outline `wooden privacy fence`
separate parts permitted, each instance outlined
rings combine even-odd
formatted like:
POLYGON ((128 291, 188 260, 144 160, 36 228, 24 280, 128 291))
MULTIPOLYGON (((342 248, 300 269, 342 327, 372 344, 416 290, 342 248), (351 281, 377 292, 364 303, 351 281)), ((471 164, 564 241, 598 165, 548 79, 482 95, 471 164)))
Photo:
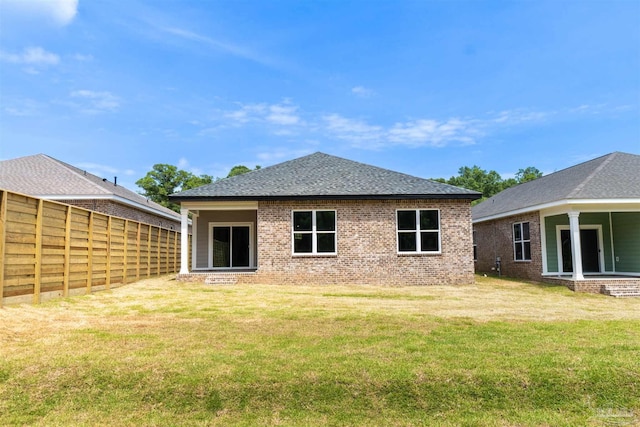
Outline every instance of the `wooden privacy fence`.
POLYGON ((0 305, 8 301, 40 303, 42 297, 48 297, 75 295, 109 288, 113 285, 128 283, 152 276, 178 272, 180 265, 180 232, 95 212, 72 206, 0 190, 0 305))

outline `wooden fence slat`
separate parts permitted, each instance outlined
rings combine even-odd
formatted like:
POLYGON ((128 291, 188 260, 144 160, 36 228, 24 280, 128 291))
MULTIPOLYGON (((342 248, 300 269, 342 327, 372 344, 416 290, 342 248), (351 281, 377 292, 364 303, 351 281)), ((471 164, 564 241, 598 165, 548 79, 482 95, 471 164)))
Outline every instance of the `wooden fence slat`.
POLYGON ((112 284, 120 283, 125 284, 134 280, 178 271, 179 234, 173 230, 95 212, 69 205, 0 190, 0 308, 11 297, 30 294, 34 303, 38 303, 46 292, 60 292, 67 297, 71 290, 85 289, 89 294, 98 287, 109 290, 112 284))
POLYGON ((87 278, 87 294, 91 293, 92 284, 93 268, 93 243, 94 232, 93 228, 94 218, 94 213, 90 211, 89 215, 88 230, 88 242, 87 240, 88 248, 88 255, 87 278))
POLYGON ((35 259, 35 265, 34 288, 33 301, 35 305, 40 302, 41 280, 42 239, 43 211, 43 200, 39 198, 36 216, 36 236, 35 259))
POLYGON ((3 307, 4 289, 5 252, 6 242, 6 223, 7 213, 8 195, 7 191, 1 191, 0 200, 0 307, 3 307))

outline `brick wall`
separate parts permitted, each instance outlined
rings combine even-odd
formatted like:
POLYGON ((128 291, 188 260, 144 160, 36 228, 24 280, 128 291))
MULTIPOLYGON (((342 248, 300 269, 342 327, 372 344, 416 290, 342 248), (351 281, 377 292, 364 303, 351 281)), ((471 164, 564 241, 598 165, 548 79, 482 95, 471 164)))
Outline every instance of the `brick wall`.
POLYGON ((78 199, 71 199, 69 200, 60 200, 59 202, 64 203, 113 216, 119 217, 174 230, 180 230, 180 220, 174 221, 164 217, 151 214, 142 210, 138 209, 110 200, 106 200, 94 199, 90 200, 78 199))
POLYGON ((255 274, 238 276, 240 282, 307 284, 335 284, 339 283, 397 285, 464 284, 474 283, 471 234, 470 202, 465 200, 443 200, 393 201, 374 201, 260 202, 257 214, 258 258, 258 269, 255 274), (337 210, 337 256, 292 256, 291 210, 318 209, 337 210), (441 255, 398 255, 397 250, 396 223, 396 209, 439 209, 441 226, 441 255))
POLYGON ((497 273, 492 269, 495 265, 496 257, 501 257, 501 269, 502 275, 517 278, 532 280, 540 280, 542 276, 542 261, 540 216, 538 211, 474 224, 473 228, 475 232, 477 250, 476 273, 497 273), (513 235, 513 223, 529 222, 531 246, 531 261, 514 261, 513 235))

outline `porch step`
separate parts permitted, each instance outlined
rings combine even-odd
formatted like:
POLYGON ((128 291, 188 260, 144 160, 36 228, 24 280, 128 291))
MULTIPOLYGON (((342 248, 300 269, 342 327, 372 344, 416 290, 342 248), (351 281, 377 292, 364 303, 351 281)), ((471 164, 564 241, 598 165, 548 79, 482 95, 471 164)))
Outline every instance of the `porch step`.
POLYGON ((610 284, 604 285, 603 294, 615 297, 640 297, 640 284, 636 283, 630 284, 610 284))
POLYGON ((217 285, 236 284, 238 279, 235 275, 214 275, 212 276, 207 276, 204 281, 205 284, 212 285, 217 285))

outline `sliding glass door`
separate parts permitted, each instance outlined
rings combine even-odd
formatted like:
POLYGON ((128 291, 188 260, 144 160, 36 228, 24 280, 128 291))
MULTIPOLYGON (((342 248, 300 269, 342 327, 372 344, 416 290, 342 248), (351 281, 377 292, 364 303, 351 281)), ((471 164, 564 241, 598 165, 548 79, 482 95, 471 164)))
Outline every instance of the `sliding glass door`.
POLYGON ((251 231, 252 227, 248 224, 210 224, 211 231, 210 234, 211 238, 210 240, 211 268, 248 268, 252 267, 252 256, 253 252, 252 247, 251 231))

